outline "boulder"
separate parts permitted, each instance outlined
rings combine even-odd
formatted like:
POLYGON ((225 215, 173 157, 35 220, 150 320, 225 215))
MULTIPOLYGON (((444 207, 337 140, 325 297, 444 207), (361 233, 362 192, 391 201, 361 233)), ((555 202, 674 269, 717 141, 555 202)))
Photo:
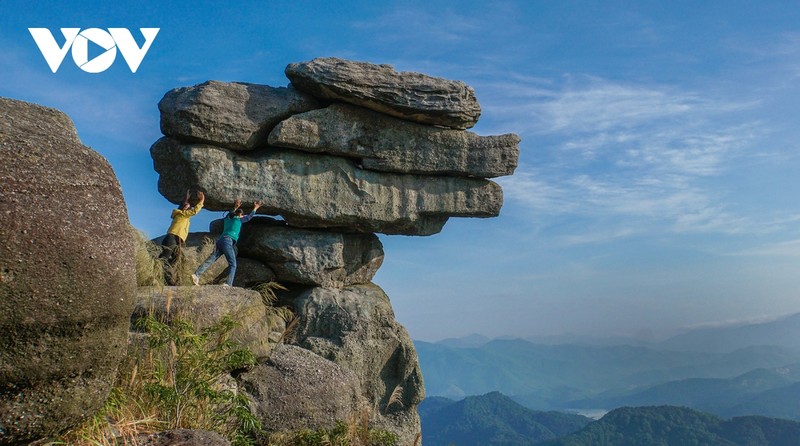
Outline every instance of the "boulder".
MULTIPOLYGON (((179 284, 188 285, 192 283, 190 276, 206 259, 215 249, 215 243, 221 230, 216 232, 201 232, 189 233, 183 251, 186 267, 180 270, 179 284)), ((248 288, 263 283, 275 280, 276 276, 269 266, 258 260, 237 255, 237 270, 233 284, 236 287, 248 288)), ((222 255, 200 278, 200 283, 204 285, 211 284, 223 284, 230 268, 222 255)))
MULTIPOLYGON (((370 282, 382 263, 384 254, 381 242, 375 234, 341 233, 324 230, 312 230, 293 228, 268 217, 256 217, 242 227, 239 240, 237 244, 242 255, 262 261, 275 273, 276 280, 282 283, 292 283, 337 288, 370 282)), ((222 232, 222 220, 215 220, 211 225, 212 232, 222 232)))
POLYGON ((268 141, 270 145, 318 153, 324 153, 355 158, 366 169, 388 172, 471 176, 488 178, 512 174, 517 165, 520 139, 518 135, 479 136, 473 132, 449 129, 410 122, 346 104, 334 104, 326 108, 295 115, 279 123, 270 134, 268 141))
MULTIPOLYGON (((254 287, 260 284, 272 282, 277 279, 275 273, 271 268, 260 261, 255 259, 237 256, 237 270, 234 279, 233 286, 238 287, 249 288, 254 287)), ((223 284, 227 278, 229 270, 228 266, 208 282, 212 284, 223 284)), ((223 256, 223 260, 219 260, 217 263, 222 264, 226 264, 223 256)), ((207 277, 205 273, 203 278, 207 277)))
POLYGON ((58 110, 0 97, 0 347, 0 445, 27 444, 78 424, 102 406, 114 381, 118 365, 126 351, 128 320, 135 301, 134 233, 129 223, 121 189, 112 168, 102 156, 80 142, 71 120, 58 110))
POLYGON ((354 372, 360 381, 362 395, 376 406, 379 412, 375 421, 377 427, 396 432, 400 438, 399 444, 413 444, 415 436, 420 430, 419 418, 416 408, 424 397, 423 381, 415 348, 405 328, 396 322, 390 301, 384 292, 373 283, 340 289, 313 288, 298 293, 295 299, 295 311, 299 321, 295 331, 295 343, 354 372))
POLYGON ((288 64, 284 72, 296 88, 319 98, 342 101, 411 121, 460 129, 470 128, 478 121, 481 111, 473 89, 461 81, 454 81, 413 72, 396 72, 392 66, 352 61, 335 58, 317 58, 308 62, 288 64))
POLYGON ((148 435, 141 435, 137 440, 136 444, 140 446, 229 446, 232 444, 219 434, 215 432, 201 430, 181 429, 166 431, 148 435))
POLYGON ((358 378, 352 372, 307 350, 295 346, 281 345, 274 349, 269 358, 238 377, 239 388, 249 396, 255 408, 254 414, 261 419, 264 429, 270 432, 296 431, 303 429, 330 429, 335 427, 337 421, 347 421, 368 405, 360 395, 358 378))
POLYGON ((135 330, 137 321, 150 314, 159 320, 168 321, 177 316, 191 321, 195 328, 199 330, 210 326, 220 321, 224 315, 230 315, 238 325, 231 333, 231 338, 250 350, 258 357, 267 357, 272 347, 270 340, 277 340, 284 327, 272 327, 266 313, 266 308, 259 293, 255 291, 236 287, 227 288, 222 286, 211 285, 196 287, 140 287, 137 294, 138 300, 130 320, 131 327, 135 330))
POLYGON ((292 88, 277 88, 258 84, 221 82, 212 80, 193 86, 174 89, 166 93, 159 103, 159 109, 161 113, 161 129, 164 134, 188 141, 203 142, 210 143, 236 150, 249 150, 266 144, 267 136, 277 123, 293 114, 308 111, 321 106, 315 99, 292 88))
POLYGON ((265 205, 258 211, 268 214, 280 214, 290 226, 313 228, 343 228, 357 232, 415 235, 431 235, 439 232, 450 216, 475 217, 496 217, 502 205, 502 189, 496 183, 482 179, 383 173, 360 169, 352 162, 340 157, 307 154, 291 150, 263 150, 247 156, 209 145, 184 145, 172 138, 162 138, 151 147, 151 154, 159 179, 159 192, 171 202, 181 201, 187 188, 196 187, 206 191, 206 208, 210 210, 227 210, 238 197, 245 203, 263 199, 265 205))

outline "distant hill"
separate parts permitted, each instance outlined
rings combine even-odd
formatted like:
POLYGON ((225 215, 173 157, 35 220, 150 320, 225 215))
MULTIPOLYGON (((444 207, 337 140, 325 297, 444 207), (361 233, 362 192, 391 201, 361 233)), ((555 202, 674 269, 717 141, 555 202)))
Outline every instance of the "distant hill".
POLYGON ((657 344, 657 348, 667 350, 696 351, 722 353, 732 351, 749 346, 772 345, 794 350, 800 350, 800 313, 768 322, 731 326, 696 329, 668 339, 657 344))
POLYGON ((771 417, 784 418, 800 421, 800 383, 794 383, 784 387, 771 389, 760 393, 744 400, 738 404, 720 411, 718 413, 723 416, 737 416, 755 414, 771 417))
POLYGON ((743 417, 726 420, 707 414, 689 409, 669 406, 656 407, 622 408, 613 411, 579 431, 558 439, 542 443, 543 446, 630 446, 653 445, 675 446, 696 445, 735 446, 797 446, 800 442, 800 422, 761 417, 743 417))
POLYGON ((456 338, 448 338, 436 342, 436 344, 454 348, 466 348, 479 347, 491 341, 491 339, 485 336, 477 334, 472 334, 467 336, 456 338))
POLYGON ((470 395, 479 395, 494 391, 509 395, 522 404, 539 410, 562 409, 564 402, 591 398, 604 394, 608 397, 624 395, 634 389, 690 378, 731 378, 759 368, 774 368, 800 362, 800 353, 774 347, 752 347, 728 353, 711 354, 687 351, 661 351, 650 348, 626 346, 603 347, 580 345, 537 345, 521 339, 511 340, 494 340, 478 347, 458 348, 423 342, 415 342, 428 395, 458 399, 470 395))
POLYGON ((531 446, 543 441, 557 438, 576 431, 587 425, 591 420, 583 416, 553 412, 537 412, 524 407, 498 392, 493 392, 480 396, 472 396, 456 402, 442 398, 430 398, 423 401, 419 408, 422 424, 423 441, 426 446, 447 446, 453 444, 460 446, 486 446, 493 445, 516 446, 531 446))
POLYGON ((774 369, 757 369, 736 377, 727 379, 693 378, 660 384, 625 395, 608 398, 599 397, 571 403, 573 408, 584 408, 663 405, 684 406, 722 416, 747 415, 759 415, 800 420, 800 398, 800 386, 793 386, 800 378, 800 364, 774 369))

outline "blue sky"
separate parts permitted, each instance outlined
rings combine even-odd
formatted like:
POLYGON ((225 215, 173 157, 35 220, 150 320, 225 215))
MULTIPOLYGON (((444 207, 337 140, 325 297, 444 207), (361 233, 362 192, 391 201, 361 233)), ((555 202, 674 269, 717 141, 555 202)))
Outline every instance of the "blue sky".
MULTIPOLYGON (((476 332, 491 336, 560 334, 664 336, 688 327, 764 319, 800 311, 800 215, 797 195, 800 167, 798 111, 800 98, 800 7, 790 1, 405 1, 272 1, 220 2, 35 2, 6 0, 0 6, 0 95, 56 107, 71 116, 83 141, 109 159, 120 180, 132 224, 153 237, 165 232, 171 205, 159 195, 148 148, 160 135, 157 103, 167 90, 213 79, 285 86, 285 65, 326 55, 394 65, 396 69, 461 80, 474 87, 484 112, 474 131, 484 135, 514 132, 522 136, 520 166, 514 176, 499 179, 506 201, 499 219, 451 219, 441 234, 429 237, 382 237, 387 257, 375 280, 390 295, 398 318, 416 339, 433 340, 476 332), (133 75, 120 58, 103 74, 84 73, 67 56, 58 72, 52 74, 28 31, 29 27, 61 28, 130 28, 142 44, 138 27, 161 28, 137 72, 133 75)), ((206 212, 194 220, 192 230, 201 231, 218 213, 206 212)))

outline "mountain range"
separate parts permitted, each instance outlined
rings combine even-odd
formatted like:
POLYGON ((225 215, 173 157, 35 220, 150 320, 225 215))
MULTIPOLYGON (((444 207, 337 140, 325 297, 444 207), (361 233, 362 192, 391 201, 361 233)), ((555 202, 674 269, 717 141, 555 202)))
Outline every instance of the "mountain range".
POLYGON ((484 395, 467 397, 459 402, 440 397, 427 398, 419 407, 424 443, 430 446, 501 446, 624 446, 659 445, 672 446, 701 445, 730 446, 795 446, 800 443, 800 422, 757 416, 738 417, 727 419, 687 408, 671 406, 626 407, 613 410, 597 421, 574 414, 534 411, 524 407, 498 392, 492 392, 484 395))
POLYGON ((636 405, 680 405, 710 412, 720 416, 733 416, 755 414, 800 419, 797 406, 800 377, 800 314, 764 323, 699 329, 662 341, 643 345, 538 344, 522 339, 490 339, 477 335, 432 343, 416 341, 416 345, 428 395, 456 399, 498 391, 527 407, 538 410, 598 410, 602 413, 618 407, 636 405))
POLYGON ((800 444, 800 422, 754 416, 740 417, 727 420, 691 409, 671 406, 654 407, 622 408, 612 411, 599 420, 587 425, 582 429, 558 439, 539 443, 542 446, 630 446, 653 445, 675 446, 698 445, 731 446, 795 446, 800 444))

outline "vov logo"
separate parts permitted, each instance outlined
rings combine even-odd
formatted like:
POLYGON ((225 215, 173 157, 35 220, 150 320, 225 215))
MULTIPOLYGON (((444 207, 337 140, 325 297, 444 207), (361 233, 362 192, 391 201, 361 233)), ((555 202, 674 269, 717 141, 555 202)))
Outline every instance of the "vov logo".
POLYGON ((106 31, 98 28, 87 28, 82 31, 78 28, 60 28, 65 40, 63 46, 59 46, 50 30, 46 28, 28 28, 28 29, 53 73, 57 72, 67 53, 71 49, 72 57, 76 65, 82 70, 89 73, 101 73, 110 67, 115 61, 118 48, 132 73, 136 72, 157 34, 161 28, 139 28, 145 40, 143 46, 139 47, 129 30, 125 28, 110 28, 106 31), (89 42, 105 51, 89 60, 89 42))

